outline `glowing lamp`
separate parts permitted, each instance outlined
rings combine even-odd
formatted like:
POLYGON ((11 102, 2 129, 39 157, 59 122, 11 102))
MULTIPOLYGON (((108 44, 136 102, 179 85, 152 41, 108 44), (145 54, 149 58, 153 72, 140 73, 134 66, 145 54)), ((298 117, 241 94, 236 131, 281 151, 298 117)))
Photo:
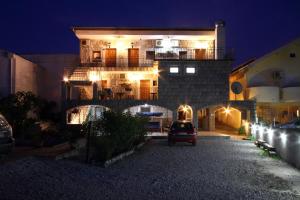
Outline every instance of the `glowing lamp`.
POLYGON ((100 77, 97 71, 91 71, 88 73, 88 77, 90 81, 95 82, 100 80, 100 77))
POLYGON ((64 78, 63 76, 63 81, 66 82, 70 81, 69 80, 69 78, 65 76, 64 78))

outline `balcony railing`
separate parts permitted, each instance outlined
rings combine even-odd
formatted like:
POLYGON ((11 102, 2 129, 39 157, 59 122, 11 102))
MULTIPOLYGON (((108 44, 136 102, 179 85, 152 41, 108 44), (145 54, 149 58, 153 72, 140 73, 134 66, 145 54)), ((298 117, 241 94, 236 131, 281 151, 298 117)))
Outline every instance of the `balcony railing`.
POLYGON ((137 58, 107 58, 103 59, 95 59, 90 62, 86 63, 81 63, 80 66, 83 67, 96 67, 115 68, 125 68, 144 67, 152 67, 153 65, 153 60, 149 59, 137 58))

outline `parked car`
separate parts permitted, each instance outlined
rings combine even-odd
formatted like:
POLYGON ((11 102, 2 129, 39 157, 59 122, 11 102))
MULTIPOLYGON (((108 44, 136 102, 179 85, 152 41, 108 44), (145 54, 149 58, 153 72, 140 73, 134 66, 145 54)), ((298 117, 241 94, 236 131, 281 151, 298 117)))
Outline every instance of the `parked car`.
POLYGON ((296 119, 296 120, 291 121, 287 123, 278 125, 279 128, 292 129, 300 129, 300 119, 296 119))
POLYGON ((15 141, 13 137, 12 127, 10 125, 6 120, 4 116, 1 113, 0 116, 0 154, 6 154, 12 151, 12 150, 14 146, 15 141))
POLYGON ((194 127, 192 123, 188 121, 174 121, 171 126, 168 135, 168 143, 170 146, 176 143, 177 142, 185 142, 192 143, 195 147, 196 143, 197 134, 194 127))

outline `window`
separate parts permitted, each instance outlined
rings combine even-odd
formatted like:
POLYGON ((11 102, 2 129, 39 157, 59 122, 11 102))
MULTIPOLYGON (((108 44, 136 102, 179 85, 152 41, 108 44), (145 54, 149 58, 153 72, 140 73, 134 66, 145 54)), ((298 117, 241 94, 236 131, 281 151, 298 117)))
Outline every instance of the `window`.
POLYGON ((101 52, 99 51, 93 51, 93 61, 100 61, 101 59, 101 52))
POLYGON ((155 59, 155 51, 146 51, 146 59, 153 60, 155 59))
POLYGON ((189 74, 195 74, 195 67, 186 67, 186 73, 189 74))
POLYGON ((157 81, 155 79, 153 82, 153 86, 157 86, 157 81))
POLYGON ((170 73, 179 73, 179 68, 177 67, 170 67, 170 73))

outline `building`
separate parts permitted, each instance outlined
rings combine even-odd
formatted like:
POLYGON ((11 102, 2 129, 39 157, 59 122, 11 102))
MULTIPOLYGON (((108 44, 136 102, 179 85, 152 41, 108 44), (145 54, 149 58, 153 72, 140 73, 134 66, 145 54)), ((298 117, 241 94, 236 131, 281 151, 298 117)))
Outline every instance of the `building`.
POLYGON ((7 51, 0 50, 0 98, 3 97, 10 95, 8 94, 13 94, 19 91, 30 91, 37 95, 40 93, 40 88, 38 87, 41 83, 44 69, 39 67, 38 65, 30 61, 23 57, 7 51))
POLYGON ((299 38, 265 55, 258 59, 254 59, 240 66, 233 71, 230 77, 230 83, 237 82, 236 84, 240 84, 242 89, 240 94, 234 94, 232 90, 230 92, 230 100, 254 100, 258 103, 256 108, 258 120, 270 124, 287 122, 299 117, 300 101, 300 38, 299 38))
POLYGON ((0 98, 13 94, 19 91, 29 91, 47 100, 56 102, 59 105, 61 101, 61 81, 63 77, 65 67, 77 65, 79 62, 79 56, 71 54, 31 54, 19 55, 4 50, 0 50, 0 98))
POLYGON ((66 115, 66 121, 70 124, 82 123, 86 118, 88 114, 99 115, 105 110, 110 109, 122 111, 129 111, 134 114, 145 113, 150 114, 152 122, 162 128, 175 119, 192 121, 196 128, 204 130, 215 130, 216 123, 223 122, 232 125, 229 112, 237 110, 239 116, 236 129, 244 123, 251 121, 255 116, 255 107, 253 101, 229 101, 229 78, 232 68, 232 58, 225 46, 225 23, 220 21, 212 28, 176 28, 172 29, 162 28, 105 28, 74 27, 73 31, 79 40, 80 50, 80 65, 67 68, 65 70, 62 92, 62 102, 66 115))

